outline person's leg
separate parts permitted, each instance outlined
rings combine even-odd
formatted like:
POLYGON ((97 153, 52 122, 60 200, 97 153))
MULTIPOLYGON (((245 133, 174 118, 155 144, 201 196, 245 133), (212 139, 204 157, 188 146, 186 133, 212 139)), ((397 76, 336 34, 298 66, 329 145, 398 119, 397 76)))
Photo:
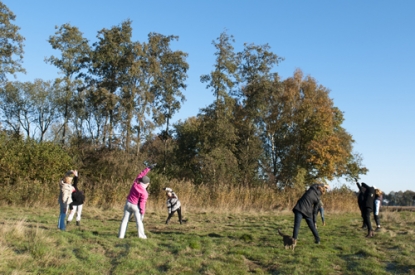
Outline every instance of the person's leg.
POLYGON ((367 228, 365 216, 365 210, 364 208, 360 208, 362 220, 362 227, 360 228, 365 229, 367 228))
POLYGON ((77 211, 77 207, 78 206, 74 205, 72 206, 72 210, 70 210, 70 213, 67 220, 69 222, 71 222, 73 218, 76 211, 77 211))
POLYGON ((66 226, 65 224, 66 220, 66 216, 67 208, 65 204, 63 202, 59 201, 60 207, 60 213, 58 221, 58 228, 63 231, 66 230, 66 226))
POLYGON ((175 212, 176 211, 172 211, 171 214, 170 212, 165 223, 168 224, 170 219, 171 219, 175 212))
POLYGON ((375 200, 375 207, 374 216, 377 227, 378 230, 380 227, 379 215, 380 205, 381 204, 380 200, 375 200))
POLYGON ((136 219, 136 223, 138 235, 138 237, 143 239, 147 239, 147 237, 145 234, 144 226, 143 222, 144 216, 140 214, 140 210, 138 206, 136 205, 132 205, 132 208, 136 219))
POLYGON ((81 219, 81 218, 83 207, 83 205, 78 205, 77 209, 77 213, 76 222, 79 227, 81 219))
POLYGON ((314 225, 313 219, 308 217, 304 217, 304 218, 306 221, 309 228, 312 232, 315 239, 315 243, 320 243, 320 240, 318 232, 315 226, 314 225))
POLYGON ((370 218, 371 212, 372 211, 368 208, 366 208, 365 211, 364 220, 365 218, 365 223, 367 226, 368 231, 368 235, 365 237, 372 237, 373 235, 373 231, 370 218))
POLYGON ((129 202, 127 201, 124 208, 124 214, 120 227, 119 231, 118 238, 122 238, 121 239, 125 237, 125 234, 127 229, 128 223, 131 213, 129 207, 129 202))
POLYGON ((180 206, 177 210, 179 221, 181 225, 182 223, 182 219, 181 208, 180 206))
POLYGON ((321 219, 324 227, 325 223, 324 210, 323 206, 322 208, 321 206, 319 212, 320 210, 321 219))
POLYGON ((299 231, 299 230, 301 223, 302 218, 303 220, 303 216, 301 212, 295 211, 294 212, 294 222, 293 237, 294 239, 298 239, 297 238, 299 231))

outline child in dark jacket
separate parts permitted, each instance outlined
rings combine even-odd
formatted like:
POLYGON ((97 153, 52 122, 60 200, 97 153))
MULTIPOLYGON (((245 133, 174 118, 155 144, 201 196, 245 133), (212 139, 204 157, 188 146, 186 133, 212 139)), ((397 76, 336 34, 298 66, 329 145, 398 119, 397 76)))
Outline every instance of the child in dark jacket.
POLYGON ((83 208, 83 204, 85 199, 84 193, 80 190, 78 188, 78 171, 74 169, 74 175, 73 184, 74 190, 72 193, 72 203, 69 205, 70 213, 68 217, 67 224, 68 224, 72 221, 75 214, 76 213, 77 213, 76 220, 76 226, 80 226, 81 217, 83 208))
POLYGON ((177 194, 170 188, 167 187, 163 189, 166 191, 167 200, 166 205, 167 203, 168 215, 167 219, 165 223, 168 224, 169 221, 176 211, 178 214, 178 216, 180 224, 182 224, 181 205, 180 201, 178 198, 177 194))

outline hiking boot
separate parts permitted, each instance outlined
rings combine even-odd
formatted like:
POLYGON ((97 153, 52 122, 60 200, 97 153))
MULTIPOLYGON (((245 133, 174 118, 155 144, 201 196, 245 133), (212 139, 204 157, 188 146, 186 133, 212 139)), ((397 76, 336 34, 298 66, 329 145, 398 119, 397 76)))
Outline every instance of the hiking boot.
POLYGON ((80 226, 80 221, 76 221, 76 225, 79 226, 80 226))
POLYGON ((367 234, 369 235, 366 235, 366 238, 370 238, 374 237, 374 233, 375 232, 371 231, 367 234))
POLYGON ((377 227, 375 231, 379 232, 380 230, 381 232, 381 227, 379 227, 381 226, 377 227))

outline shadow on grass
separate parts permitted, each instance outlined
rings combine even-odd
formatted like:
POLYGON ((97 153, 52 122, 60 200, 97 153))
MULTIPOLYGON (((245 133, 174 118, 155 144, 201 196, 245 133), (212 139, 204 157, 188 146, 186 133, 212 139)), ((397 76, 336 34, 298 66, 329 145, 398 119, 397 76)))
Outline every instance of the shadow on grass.
POLYGON ((391 263, 387 263, 385 270, 386 272, 394 274, 415 274, 415 265, 407 265, 409 266, 399 264, 395 262, 389 262, 391 263))

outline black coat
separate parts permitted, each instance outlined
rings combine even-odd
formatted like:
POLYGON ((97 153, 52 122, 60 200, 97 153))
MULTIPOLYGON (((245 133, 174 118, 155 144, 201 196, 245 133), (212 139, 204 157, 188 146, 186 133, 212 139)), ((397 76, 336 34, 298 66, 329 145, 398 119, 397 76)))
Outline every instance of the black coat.
POLYGON ((375 188, 367 185, 368 184, 362 183, 362 186, 366 188, 364 195, 364 207, 369 209, 372 210, 373 210, 375 197, 375 188))
POLYGON ((320 190, 316 187, 321 186, 325 186, 322 184, 314 184, 309 188, 297 202, 297 203, 293 209, 293 212, 297 211, 302 213, 305 216, 310 218, 314 217, 314 213, 317 213, 316 208, 318 207, 320 198, 322 194, 320 190))
POLYGON ((80 190, 78 189, 77 185, 78 181, 78 177, 74 177, 74 181, 73 186, 75 189, 75 190, 72 194, 72 198, 73 202, 70 204, 75 206, 82 205, 84 202, 85 198, 84 193, 80 190))
POLYGON ((360 210, 363 211, 365 207, 365 199, 364 199, 365 197, 362 186, 357 182, 356 183, 356 184, 359 190, 358 199, 358 205, 360 210))

